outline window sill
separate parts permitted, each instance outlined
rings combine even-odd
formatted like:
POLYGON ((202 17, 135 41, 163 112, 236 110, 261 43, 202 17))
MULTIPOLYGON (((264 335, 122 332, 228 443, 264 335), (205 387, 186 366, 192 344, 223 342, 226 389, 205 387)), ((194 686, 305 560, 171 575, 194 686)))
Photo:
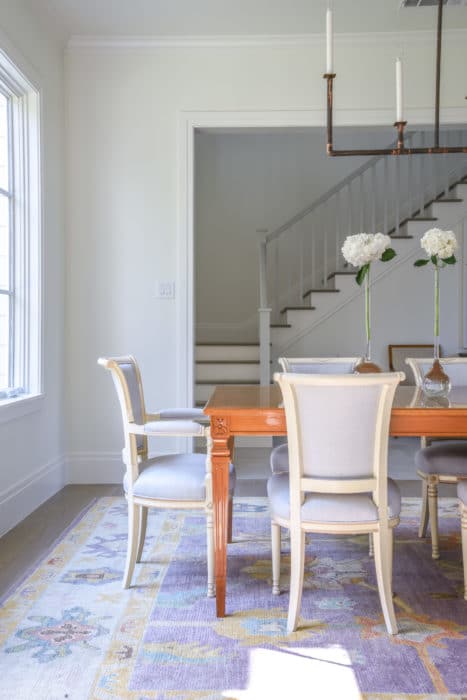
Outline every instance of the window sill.
POLYGON ((5 423, 9 421, 18 419, 41 409, 44 399, 44 394, 29 394, 18 397, 0 400, 0 424, 5 423))

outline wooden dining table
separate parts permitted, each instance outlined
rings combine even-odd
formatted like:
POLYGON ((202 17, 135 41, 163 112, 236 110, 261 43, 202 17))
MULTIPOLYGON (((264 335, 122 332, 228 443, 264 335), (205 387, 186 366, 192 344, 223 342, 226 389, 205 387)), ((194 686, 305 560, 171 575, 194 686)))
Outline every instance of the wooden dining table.
MULTIPOLYGON (((264 386, 252 385, 221 385, 216 387, 204 410, 210 418, 213 443, 212 456, 213 509, 214 513, 216 610, 217 617, 225 617, 226 600, 228 521, 228 498, 229 464, 233 461, 235 436, 286 436, 286 424, 280 389, 277 385, 264 386)), ((397 388, 391 415, 390 434, 396 436, 467 437, 467 387, 454 387, 447 398, 428 398, 417 387, 401 386, 397 388)))

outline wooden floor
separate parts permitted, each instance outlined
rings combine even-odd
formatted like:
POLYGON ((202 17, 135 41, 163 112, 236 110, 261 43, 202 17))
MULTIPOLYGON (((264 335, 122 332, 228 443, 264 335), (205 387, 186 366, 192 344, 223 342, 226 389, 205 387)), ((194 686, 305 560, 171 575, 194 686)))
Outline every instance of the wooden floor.
POLYGON ((30 569, 44 557, 61 534, 73 521, 77 515, 97 497, 108 495, 122 495, 122 488, 118 485, 70 485, 61 490, 24 520, 0 539, 0 595, 4 595, 8 590, 16 585, 30 569))

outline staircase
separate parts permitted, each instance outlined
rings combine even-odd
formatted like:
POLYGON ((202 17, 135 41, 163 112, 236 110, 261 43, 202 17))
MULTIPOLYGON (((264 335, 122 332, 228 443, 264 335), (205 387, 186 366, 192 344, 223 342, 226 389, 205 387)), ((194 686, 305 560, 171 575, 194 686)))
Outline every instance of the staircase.
MULTIPOLYGON (((393 240, 398 256, 389 264, 375 264, 372 268, 373 284, 420 251, 420 238, 429 227, 452 228, 467 216, 467 159, 464 153, 452 156, 430 155, 373 158, 309 206, 274 231, 266 235, 260 245, 260 277, 259 344, 203 344, 196 347, 196 402, 201 405, 207 400, 216 384, 234 384, 269 383, 274 360, 295 343, 317 329, 319 325, 342 309, 361 293, 355 282, 355 269, 347 267, 341 253, 341 247, 347 235, 361 231, 387 232, 393 240)), ((467 132, 449 131, 441 136, 443 144, 467 142, 467 132)), ((409 134, 408 143, 409 147, 425 146, 425 133, 409 134)))

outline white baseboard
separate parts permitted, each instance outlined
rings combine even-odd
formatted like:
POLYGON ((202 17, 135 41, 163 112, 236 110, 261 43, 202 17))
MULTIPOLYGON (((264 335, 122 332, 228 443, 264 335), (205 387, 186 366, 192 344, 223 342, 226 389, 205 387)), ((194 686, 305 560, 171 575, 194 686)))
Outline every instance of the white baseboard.
POLYGON ((60 457, 55 460, 41 467, 27 477, 0 493, 0 536, 5 534, 61 489, 66 484, 65 457, 60 457))
POLYGON ((67 484, 121 484, 124 474, 124 466, 122 462, 122 455, 120 451, 118 452, 81 452, 69 453, 67 456, 67 484))

